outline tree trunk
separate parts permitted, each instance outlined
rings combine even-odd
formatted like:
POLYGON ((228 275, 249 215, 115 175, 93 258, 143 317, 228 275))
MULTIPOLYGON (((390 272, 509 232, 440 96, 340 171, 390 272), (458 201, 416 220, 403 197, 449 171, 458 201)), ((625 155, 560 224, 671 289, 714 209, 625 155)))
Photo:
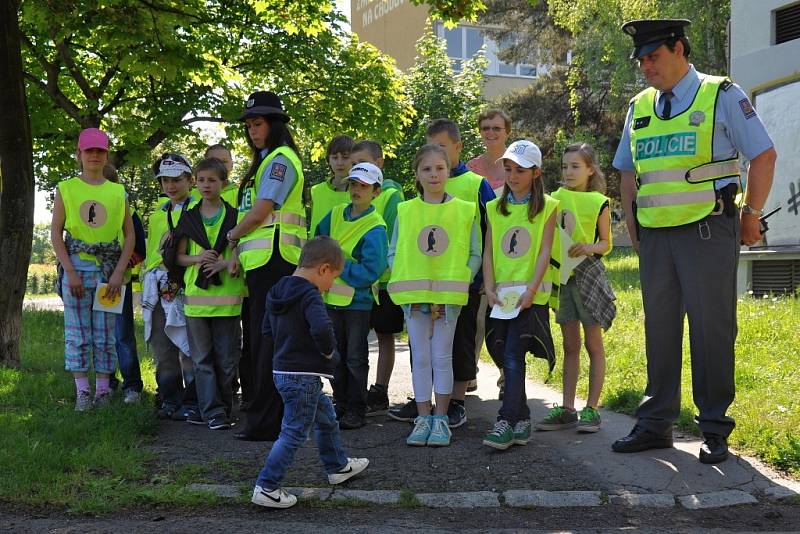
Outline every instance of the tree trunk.
POLYGON ((31 249, 34 206, 34 182, 31 133, 22 70, 18 21, 19 0, 0 1, 0 172, 1 176, 0 189, 0 365, 18 367, 20 360, 21 315, 31 249))

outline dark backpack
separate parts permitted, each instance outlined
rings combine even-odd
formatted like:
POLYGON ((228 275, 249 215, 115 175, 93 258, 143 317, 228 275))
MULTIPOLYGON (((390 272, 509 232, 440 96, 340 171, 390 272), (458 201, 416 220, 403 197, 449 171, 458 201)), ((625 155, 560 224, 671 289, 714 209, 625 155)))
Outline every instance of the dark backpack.
MULTIPOLYGON (((163 263, 167 270, 168 283, 170 287, 170 293, 174 294, 177 290, 185 287, 184 277, 187 267, 179 265, 177 260, 178 254, 178 246, 180 241, 183 236, 175 230, 177 225, 172 222, 172 209, 166 210, 168 226, 168 231, 162 243, 160 251, 162 256, 163 263)), ((186 212, 189 202, 188 200, 182 205, 181 216, 186 212)))

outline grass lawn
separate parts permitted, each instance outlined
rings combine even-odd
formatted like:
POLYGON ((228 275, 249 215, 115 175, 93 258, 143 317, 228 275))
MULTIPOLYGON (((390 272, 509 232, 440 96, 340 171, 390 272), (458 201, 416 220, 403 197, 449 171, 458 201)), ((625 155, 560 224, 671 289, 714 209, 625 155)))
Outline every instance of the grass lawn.
MULTIPOLYGON (((740 296, 738 304, 738 321, 739 329, 736 347, 736 399, 729 412, 738 424, 729 442, 736 448, 757 456, 766 462, 795 476, 800 476, 800 299, 787 297, 758 299, 740 296)), ((607 408, 633 414, 641 399, 646 383, 646 367, 644 333, 644 321, 638 275, 638 258, 631 252, 616 251, 605 261, 609 277, 617 296, 618 315, 604 339, 607 356, 607 372, 602 402, 607 408)), ((692 400, 688 329, 686 324, 684 335, 684 356, 682 376, 682 407, 678 425, 681 429, 699 432, 693 421, 696 410, 692 400)), ((558 325, 551 321, 559 361, 549 383, 556 387, 561 385, 561 334, 558 325)), ((584 398, 588 389, 588 356, 583 349, 578 394, 584 398)), ((541 360, 529 359, 530 375, 543 380, 547 373, 546 364, 541 360)))
MULTIPOLYGON (((117 397, 110 408, 83 413, 74 412, 74 381, 63 369, 63 316, 61 312, 26 310, 23 315, 22 363, 20 369, 0 368, 0 459, 5 475, 0 478, 0 500, 25 504, 54 506, 78 513, 102 513, 121 509, 127 506, 160 503, 186 505, 215 503, 216 497, 184 490, 186 483, 201 481, 190 468, 160 472, 151 465, 153 456, 143 445, 153 440, 157 424, 150 392, 139 405, 127 406, 117 397)), ((153 392, 155 388, 153 363, 139 339, 139 352, 146 391, 153 392)), ((143 329, 140 321, 136 330, 140 336, 143 329)))

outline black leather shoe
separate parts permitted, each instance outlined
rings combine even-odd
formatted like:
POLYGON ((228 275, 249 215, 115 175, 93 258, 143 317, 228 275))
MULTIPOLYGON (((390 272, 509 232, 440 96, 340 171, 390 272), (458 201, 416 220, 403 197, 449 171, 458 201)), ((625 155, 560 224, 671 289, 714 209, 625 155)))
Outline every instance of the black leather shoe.
POLYGON ((347 412, 339 421, 339 425, 340 429, 346 430, 357 429, 362 427, 365 425, 366 421, 364 417, 356 413, 352 412, 347 412))
POLYGON ((704 434, 704 442, 700 448, 699 461, 706 464, 715 464, 725 461, 729 455, 727 442, 727 438, 723 436, 715 434, 704 434))
POLYGON ((245 441, 253 441, 257 442, 264 441, 271 441, 266 437, 253 434, 246 430, 233 433, 233 437, 238 440, 245 441))
POLYGON ((657 434, 649 431, 638 425, 635 425, 630 434, 623 438, 616 440, 612 445, 612 451, 623 453, 639 452, 651 449, 660 448, 669 448, 673 446, 673 440, 671 432, 664 434, 657 434))

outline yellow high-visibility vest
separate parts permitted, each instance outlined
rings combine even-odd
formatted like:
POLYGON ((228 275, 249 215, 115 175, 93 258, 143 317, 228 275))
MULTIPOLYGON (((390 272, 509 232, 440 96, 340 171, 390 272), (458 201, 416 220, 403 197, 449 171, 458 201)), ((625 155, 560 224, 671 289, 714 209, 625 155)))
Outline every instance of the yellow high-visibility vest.
MULTIPOLYGON (((545 204, 542 210, 530 221, 528 217, 528 204, 507 204, 509 215, 504 217, 497 209, 499 198, 487 203, 486 211, 492 234, 492 253, 494 277, 497 291, 505 287, 528 286, 533 278, 547 220, 558 209, 558 201, 548 195, 544 195, 545 204)), ((551 293, 552 283, 546 273, 534 297, 534 304, 547 304, 551 293)), ((551 250, 544 251, 549 260, 551 250)))
POLYGON ((656 89, 651 87, 634 96, 630 132, 631 152, 638 180, 637 219, 643 227, 671 227, 690 223, 702 219, 714 210, 716 203, 714 180, 740 175, 737 159, 713 161, 713 137, 715 122, 715 107, 719 90, 727 78, 707 75, 702 81, 692 103, 688 109, 666 120, 656 114, 656 89))
POLYGON ((309 230, 309 236, 314 236, 316 228, 321 220, 335 207, 343 204, 345 205, 350 202, 350 197, 348 191, 337 191, 329 182, 325 181, 317 184, 311 187, 310 192, 312 205, 311 208, 311 222, 309 230))
POLYGON ((293 265, 297 265, 302 247, 307 239, 306 220, 302 197, 304 180, 302 166, 299 158, 289 146, 281 146, 271 152, 260 165, 256 173, 254 186, 246 189, 243 193, 242 200, 239 206, 239 220, 241 221, 254 204, 263 173, 275 157, 282 155, 288 159, 294 168, 297 178, 295 183, 285 202, 279 210, 274 210, 263 224, 241 238, 238 246, 240 262, 245 271, 253 270, 266 264, 272 256, 275 231, 279 231, 279 251, 284 260, 293 265))
MULTIPOLYGON (((245 285, 243 273, 236 277, 231 277, 225 269, 219 273, 222 284, 218 286, 211 284, 205 290, 195 286, 195 281, 200 269, 200 264, 194 264, 187 267, 184 277, 185 289, 184 311, 186 316, 193 317, 230 317, 240 315, 243 298, 245 294, 245 285)), ((215 243, 225 218, 224 211, 217 222, 212 226, 204 225, 209 243, 215 243)), ((187 250, 187 255, 199 255, 204 250, 196 243, 189 238, 187 250)), ((229 260, 232 255, 231 249, 227 246, 223 253, 223 258, 229 260)))
MULTIPOLYGON (((88 243, 110 242, 122 235, 125 214, 126 198, 125 190, 123 185, 106 180, 100 184, 90 184, 79 178, 72 178, 61 182, 57 185, 60 195, 65 207, 65 223, 64 227, 73 237, 88 243)), ((90 254, 81 252, 78 256, 85 261, 97 261, 95 256, 90 254)), ((124 241, 120 241, 120 246, 124 246, 124 241)))
MULTIPOLYGON (((353 221, 344 221, 344 210, 347 205, 337 205, 331 212, 331 218, 330 237, 337 240, 347 260, 354 261, 352 254, 354 249, 367 232, 378 226, 385 227, 385 223, 380 215, 374 210, 368 214, 353 221)), ((335 306, 345 307, 351 304, 355 294, 355 289, 338 276, 329 290, 323 294, 323 298, 326 303, 335 306)))
POLYGON ((467 303, 469 286, 472 277, 468 264, 472 228, 474 223, 474 203, 454 198, 442 204, 425 203, 420 197, 398 204, 396 249, 394 265, 387 288, 391 298, 396 304, 407 304, 422 303, 463 305, 467 303))

